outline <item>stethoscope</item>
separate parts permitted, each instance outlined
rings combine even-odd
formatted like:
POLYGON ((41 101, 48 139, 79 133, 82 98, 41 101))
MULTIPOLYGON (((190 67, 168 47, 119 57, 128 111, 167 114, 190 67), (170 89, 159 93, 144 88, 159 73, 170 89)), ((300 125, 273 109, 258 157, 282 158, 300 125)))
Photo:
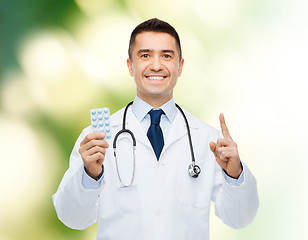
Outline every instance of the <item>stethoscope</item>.
MULTIPOLYGON (((130 130, 125 128, 126 117, 127 111, 129 106, 133 104, 133 102, 130 102, 125 108, 123 116, 123 121, 122 128, 115 136, 113 142, 114 155, 116 164, 116 168, 118 176, 119 179, 122 186, 120 187, 128 187, 133 186, 134 178, 135 178, 136 160, 136 140, 134 135, 130 130), (123 133, 127 133, 131 136, 133 144, 133 168, 131 180, 129 184, 124 184, 120 175, 116 151, 117 151, 116 146, 117 141, 118 137, 123 133)), ((192 161, 192 162, 188 167, 188 173, 191 177, 196 178, 198 177, 201 172, 201 168, 197 165, 195 164, 195 160, 192 143, 191 135, 189 125, 186 117, 183 111, 179 105, 175 104, 181 113, 185 121, 188 135, 189 142, 192 161)))

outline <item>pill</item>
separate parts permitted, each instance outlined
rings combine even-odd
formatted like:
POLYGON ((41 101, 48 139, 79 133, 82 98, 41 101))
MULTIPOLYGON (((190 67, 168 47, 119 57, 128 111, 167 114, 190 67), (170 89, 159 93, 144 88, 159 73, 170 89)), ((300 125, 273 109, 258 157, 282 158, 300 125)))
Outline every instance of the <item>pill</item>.
POLYGON ((96 132, 104 132, 106 133, 106 137, 107 139, 111 138, 111 133, 109 117, 110 118, 109 108, 95 108, 97 109, 92 109, 90 110, 91 116, 91 123, 93 130, 91 131, 96 132))

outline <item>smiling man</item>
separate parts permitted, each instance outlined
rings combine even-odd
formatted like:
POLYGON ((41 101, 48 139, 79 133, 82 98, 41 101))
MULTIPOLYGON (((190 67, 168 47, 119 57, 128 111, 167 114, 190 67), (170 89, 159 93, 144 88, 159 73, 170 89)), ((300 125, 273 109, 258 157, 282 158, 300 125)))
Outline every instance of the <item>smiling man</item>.
POLYGON ((236 229, 244 227, 253 221, 258 208, 258 197, 256 180, 248 168, 240 159, 237 148, 227 128, 223 114, 219 116, 221 131, 209 126, 175 104, 173 97, 173 91, 184 65, 179 37, 175 29, 166 22, 156 19, 150 19, 137 26, 131 34, 127 63, 129 74, 134 78, 136 85, 136 96, 134 101, 111 116, 111 130, 114 136, 110 139, 103 139, 106 133, 92 131, 91 126, 85 128, 77 140, 71 155, 69 168, 65 174, 57 191, 53 196, 54 205, 60 220, 69 227, 76 229, 84 229, 98 221, 97 239, 124 240, 182 240, 186 239, 203 240, 209 239, 209 217, 211 200, 215 203, 215 213, 226 224, 236 229), (131 155, 131 138, 136 140, 136 154, 131 155), (121 160, 117 160, 116 155, 108 146, 112 144, 116 148, 121 160), (128 129, 120 136, 115 133, 128 129))
POLYGON ((127 60, 127 63, 130 75, 134 77, 137 88, 137 96, 154 107, 157 108, 172 99, 173 94, 173 90, 182 71, 184 60, 180 55, 175 38, 168 33, 152 32, 142 32, 137 35, 131 51, 130 56, 127 60))

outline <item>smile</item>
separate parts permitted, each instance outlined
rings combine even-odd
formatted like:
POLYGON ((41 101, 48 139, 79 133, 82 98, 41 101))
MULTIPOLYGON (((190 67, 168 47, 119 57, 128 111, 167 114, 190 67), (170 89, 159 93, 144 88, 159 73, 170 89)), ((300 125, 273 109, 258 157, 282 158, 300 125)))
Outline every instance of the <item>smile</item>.
POLYGON ((167 77, 164 76, 146 76, 147 79, 152 80, 162 80, 167 77))

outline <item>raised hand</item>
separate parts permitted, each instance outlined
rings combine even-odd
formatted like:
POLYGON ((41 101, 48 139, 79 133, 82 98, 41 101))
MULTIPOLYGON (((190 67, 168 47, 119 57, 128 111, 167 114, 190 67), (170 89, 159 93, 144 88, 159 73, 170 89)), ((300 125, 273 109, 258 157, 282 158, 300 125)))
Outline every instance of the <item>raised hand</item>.
POLYGON ((221 113, 219 117, 223 138, 221 138, 217 139, 217 143, 213 142, 210 142, 209 145, 212 152, 213 152, 217 162, 220 166, 222 168, 226 171, 228 175, 232 177, 237 179, 240 175, 242 171, 239 154, 238 151, 237 144, 233 141, 226 125, 223 113, 221 113))
POLYGON ((107 142, 101 139, 105 137, 105 132, 95 132, 87 135, 80 144, 79 152, 82 158, 87 174, 91 177, 95 179, 97 179, 102 170, 102 166, 105 156, 106 150, 109 146, 107 142))

